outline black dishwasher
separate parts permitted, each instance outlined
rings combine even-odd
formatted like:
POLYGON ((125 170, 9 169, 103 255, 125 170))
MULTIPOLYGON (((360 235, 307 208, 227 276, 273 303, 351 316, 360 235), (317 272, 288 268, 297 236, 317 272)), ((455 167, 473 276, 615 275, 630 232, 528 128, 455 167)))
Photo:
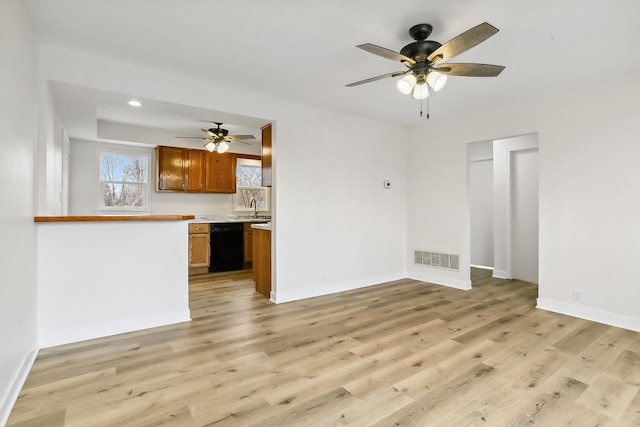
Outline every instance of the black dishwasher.
POLYGON ((215 272, 242 270, 244 261, 244 228, 243 223, 210 223, 210 241, 211 247, 209 272, 215 272))

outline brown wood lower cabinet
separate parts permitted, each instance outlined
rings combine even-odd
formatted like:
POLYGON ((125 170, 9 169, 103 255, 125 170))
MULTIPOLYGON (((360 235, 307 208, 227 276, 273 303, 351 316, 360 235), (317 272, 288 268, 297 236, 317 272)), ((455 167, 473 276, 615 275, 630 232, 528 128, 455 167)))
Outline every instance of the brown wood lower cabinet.
POLYGON ((252 250, 253 264, 253 278, 256 287, 256 291, 270 299, 271 285, 271 230, 252 229, 252 234, 253 246, 252 250))
POLYGON ((200 274, 207 273, 209 269, 210 259, 210 240, 209 223, 197 223, 195 224, 189 224, 189 274, 200 274))
POLYGON ((244 225, 244 268, 247 269, 252 268, 253 254, 253 230, 251 227, 252 224, 266 223, 266 221, 262 222, 258 222, 246 223, 244 225))

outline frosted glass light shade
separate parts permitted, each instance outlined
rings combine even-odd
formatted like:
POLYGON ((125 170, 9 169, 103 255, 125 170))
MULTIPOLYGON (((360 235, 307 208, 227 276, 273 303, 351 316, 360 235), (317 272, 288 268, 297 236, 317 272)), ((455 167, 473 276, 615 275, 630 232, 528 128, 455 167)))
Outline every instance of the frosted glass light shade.
POLYGON ((222 153, 226 152, 229 148, 229 144, 224 141, 223 141, 219 143, 217 149, 218 153, 222 153))
POLYGON ((415 99, 424 99, 428 97, 429 95, 428 86, 425 81, 425 83, 420 84, 416 84, 414 88, 412 93, 412 97, 415 99))
POLYGON ((215 150, 216 146, 214 142, 210 141, 203 146, 209 151, 212 152, 215 150))
POLYGON ((427 79, 428 84, 436 91, 438 91, 443 88, 446 83, 447 79, 447 76, 443 74, 436 72, 433 71, 428 74, 427 79))
POLYGON ((397 86, 400 92, 404 94, 410 94, 416 83, 416 79, 414 75, 411 74, 406 76, 397 82, 397 86))

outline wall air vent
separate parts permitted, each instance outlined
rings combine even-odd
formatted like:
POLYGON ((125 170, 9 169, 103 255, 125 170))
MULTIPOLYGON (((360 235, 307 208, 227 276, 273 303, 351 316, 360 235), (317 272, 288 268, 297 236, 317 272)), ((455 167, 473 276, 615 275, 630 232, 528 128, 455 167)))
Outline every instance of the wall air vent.
POLYGON ((428 266, 432 267, 459 271, 459 256, 454 254, 448 254, 437 252, 428 251, 414 250, 414 264, 428 266))

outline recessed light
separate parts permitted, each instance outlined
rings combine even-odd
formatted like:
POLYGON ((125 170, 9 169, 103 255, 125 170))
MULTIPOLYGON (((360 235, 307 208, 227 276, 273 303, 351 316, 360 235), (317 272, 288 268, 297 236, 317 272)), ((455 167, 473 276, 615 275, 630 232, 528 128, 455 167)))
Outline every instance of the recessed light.
POLYGON ((140 101, 136 100, 131 100, 127 103, 131 106, 134 107, 141 107, 142 105, 142 103, 140 101))

